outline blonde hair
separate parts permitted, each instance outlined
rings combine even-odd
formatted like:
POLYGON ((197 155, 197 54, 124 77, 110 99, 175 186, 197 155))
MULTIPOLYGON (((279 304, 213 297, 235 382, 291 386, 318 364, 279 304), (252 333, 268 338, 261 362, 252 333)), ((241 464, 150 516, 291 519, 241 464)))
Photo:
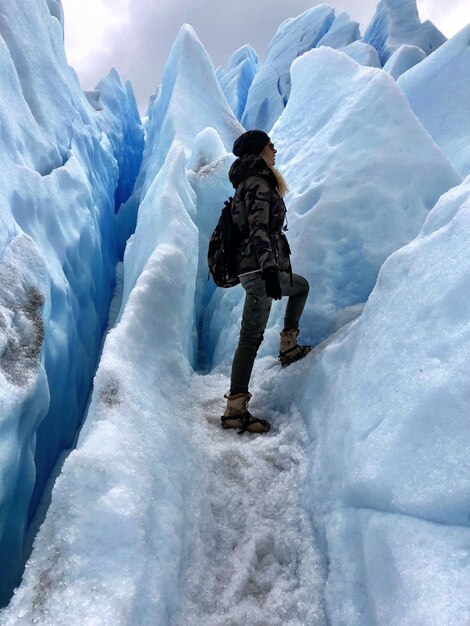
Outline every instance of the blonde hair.
POLYGON ((277 183, 277 189, 279 194, 283 199, 289 190, 288 186, 281 173, 274 167, 269 168, 272 170, 276 179, 277 183))

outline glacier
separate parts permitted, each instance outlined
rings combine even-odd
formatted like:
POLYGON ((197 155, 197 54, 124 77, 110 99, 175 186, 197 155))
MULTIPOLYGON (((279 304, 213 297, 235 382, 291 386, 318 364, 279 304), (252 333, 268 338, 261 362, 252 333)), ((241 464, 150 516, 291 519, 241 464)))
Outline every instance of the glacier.
POLYGON ((326 34, 320 39, 316 45, 316 47, 326 46, 337 49, 341 49, 352 43, 360 38, 359 24, 351 19, 346 12, 340 12, 335 18, 326 34))
POLYGON ((388 72, 392 77, 396 80, 403 74, 426 58, 426 53, 417 46, 409 45, 401 45, 390 57, 383 67, 384 71, 388 72))
POLYGON ((269 45, 265 61, 261 66, 255 76, 251 87, 249 91, 242 120, 243 126, 247 129, 257 128, 269 132, 276 120, 282 112, 289 97, 290 89, 290 66, 295 58, 317 45, 333 24, 335 20, 335 11, 330 5, 322 4, 307 11, 298 17, 287 20, 280 26, 269 45))
POLYGON ((358 63, 365 66, 380 68, 381 64, 378 54, 375 47, 366 43, 363 41, 355 41, 341 49, 342 52, 347 55, 358 63))
POLYGON ((393 53, 403 44, 416 45, 428 55, 445 43, 446 38, 429 20, 421 24, 415 0, 380 0, 375 14, 364 35, 364 42, 374 46, 377 50, 382 65, 384 65, 393 53))
MULTIPOLYGON (((46 484, 61 451, 72 445, 82 419, 107 322, 109 302, 113 293, 116 258, 115 241, 115 194, 120 174, 118 148, 122 153, 122 162, 132 160, 131 149, 116 143, 114 148, 82 92, 75 74, 67 65, 63 45, 60 3, 17 2, 4 6, 0 22, 1 83, 3 96, 1 103, 2 130, 1 183, 3 191, 0 244, 1 287, 0 298, 0 342, 2 353, 0 370, 1 426, 0 558, 3 574, 0 586, 0 601, 4 604, 21 575, 26 530, 34 516, 46 484)), ((108 128, 116 133, 131 120, 108 118, 108 128)), ((135 127, 132 133, 142 136, 142 129, 135 127)), ((129 173, 122 167, 122 183, 129 173)))
POLYGON ((470 118, 466 104, 470 91, 470 79, 468 71, 468 65, 470 57, 470 26, 467 25, 432 55, 399 77, 398 83, 408 99, 413 110, 423 125, 449 159, 464 176, 470 174, 470 148, 468 140, 470 129, 470 118))
MULTIPOLYGON (((292 66, 292 93, 284 112, 272 130, 272 138, 278 150, 277 164, 289 182, 290 192, 287 196, 289 235, 294 270, 307 278, 310 284, 310 293, 302 319, 302 340, 316 345, 358 313, 357 307, 366 301, 374 285, 381 265, 390 254, 416 236, 429 211, 444 192, 461 182, 461 177, 431 140, 417 120, 398 86, 385 72, 360 65, 341 52, 322 46, 303 55, 292 66)), ((204 340, 208 360, 214 365, 224 362, 236 346, 243 298, 242 289, 217 290, 204 319, 204 340), (227 308, 234 307, 227 320, 227 308)), ((259 354, 276 353, 282 306, 274 301, 267 330, 259 354)))
MULTIPOLYGON (((3 604, 21 576, 24 535, 31 517, 33 530, 42 522, 20 583, 6 608, 0 610, 0 624, 142 624, 183 626, 232 624, 386 626, 464 624, 469 615, 467 409, 468 272, 464 261, 469 234, 470 178, 465 178, 466 143, 453 140, 463 130, 465 30, 397 78, 389 68, 410 62, 410 37, 388 39, 387 47, 401 41, 386 71, 352 59, 347 47, 376 50, 359 39, 354 22, 323 4, 317 15, 326 32, 290 65, 302 16, 283 24, 276 50, 286 64, 277 68, 288 97, 272 120, 279 167, 288 182, 288 225, 294 268, 308 277, 312 288, 302 324, 302 338, 316 346, 308 358, 283 370, 275 360, 283 306, 276 302, 254 371, 252 411, 273 421, 268 437, 245 438, 220 430, 219 419, 238 330, 243 294, 241 287, 221 291, 207 280, 206 247, 224 200, 233 192, 227 177, 233 140, 244 130, 233 94, 247 102, 262 69, 250 47, 234 53, 227 71, 217 71, 190 25, 181 28, 146 116, 146 143, 131 87, 113 69, 92 92, 83 94, 64 56, 61 6, 54 0, 22 0, 0 21, 4 58, 2 120, 5 147, 0 166, 7 201, 0 211, 0 396, 2 404, 0 462, 4 500, 0 501, 2 571, 12 572, 3 588, 3 604), (432 78, 456 93, 444 135, 433 135, 441 98, 427 115, 419 109, 432 78), (47 513, 40 493, 51 473, 54 484, 47 513), (22 37, 26 22, 35 25, 35 36, 22 37)), ((413 11, 394 17, 403 34, 417 31, 413 11)), ((378 12, 389 6, 411 7, 414 3, 380 2, 378 12)), ((266 91, 267 99, 279 97, 278 87, 266 91)))
POLYGON ((144 133, 131 83, 127 81, 124 85, 117 71, 113 67, 107 76, 97 84, 95 90, 86 92, 85 95, 90 103, 97 112, 96 119, 100 129, 105 133, 110 141, 119 169, 119 177, 117 187, 115 191, 115 209, 117 214, 123 203, 127 201, 131 195, 142 161, 144 146, 144 133))
POLYGON ((162 83, 147 112, 148 118, 146 125, 147 138, 142 163, 132 195, 122 206, 118 214, 118 227, 120 235, 120 249, 123 250, 125 241, 133 234, 136 226, 138 209, 157 173, 162 166, 173 141, 179 141, 189 150, 195 135, 208 127, 214 126, 226 148, 230 149, 235 138, 244 131, 231 110, 216 76, 210 58, 191 27, 185 24, 181 29, 172 49, 162 77, 162 83), (191 110, 194 116, 187 116, 187 94, 190 89, 193 93, 191 110))
POLYGON ((219 79, 220 84, 229 104, 237 119, 241 120, 245 109, 248 93, 259 66, 259 61, 257 53, 251 46, 245 45, 234 53, 229 60, 227 70, 219 79))
MULTIPOLYGON (((323 3, 308 10, 300 16, 286 20, 279 28, 269 45, 265 61, 259 65, 255 74, 247 95, 241 122, 246 129, 258 128, 269 132, 281 114, 288 101, 290 92, 290 66, 295 59, 312 48, 325 46, 341 50, 363 65, 380 68, 403 46, 413 46, 423 52, 423 58, 409 52, 405 55, 400 53, 403 72, 437 49, 447 41, 445 37, 429 20, 421 24, 415 0, 380 0, 375 14, 361 39, 358 23, 353 21, 345 11, 336 14, 333 7, 323 3)), ((229 79, 225 74, 220 76, 224 85, 229 79)), ((393 72, 396 79, 398 69, 393 72)))
POLYGON ((470 572, 466 556, 470 532, 469 524, 468 443, 467 405, 468 399, 467 363, 469 316, 466 288, 470 275, 462 259, 468 245, 470 197, 469 178, 443 196, 429 215, 418 237, 389 257, 380 270, 379 278, 360 318, 330 342, 306 376, 299 408, 308 420, 315 446, 310 473, 315 515, 320 515, 330 557, 330 584, 327 593, 333 623, 394 625, 466 623, 470 609, 466 586, 470 572))
POLYGON ((171 204, 167 193, 159 195, 158 181, 149 189, 147 205, 142 207, 142 220, 154 237, 154 247, 127 302, 118 325, 108 333, 94 386, 93 399, 76 449, 70 455, 56 483, 51 508, 38 536, 39 545, 27 565, 21 594, 16 594, 8 611, 0 618, 5 624, 17 620, 16 603, 22 620, 31 622, 76 624, 98 620, 104 623, 163 624, 177 598, 178 576, 185 530, 189 524, 185 507, 199 465, 189 444, 191 425, 185 418, 187 409, 177 412, 174 399, 185 395, 191 370, 194 282, 198 235, 190 214, 194 208, 194 195, 184 174, 184 150, 176 144, 171 151, 158 179, 173 184, 171 204), (35 580, 38 571, 48 571, 47 583, 35 580))
MULTIPOLYGON (((225 152, 232 147, 234 140, 243 132, 243 128, 238 121, 229 106, 215 75, 211 60, 194 31, 188 24, 181 29, 172 49, 164 71, 159 95, 154 102, 150 111, 146 129, 148 140, 145 148, 142 166, 131 198, 121 209, 129 210, 128 205, 135 210, 142 205, 151 186, 155 185, 156 178, 165 161, 171 146, 175 143, 181 144, 188 158, 196 137, 208 128, 212 128, 225 152), (191 89, 193 111, 191 116, 187 116, 187 89, 191 89)), ((125 274, 124 287, 124 303, 152 248, 152 243, 145 243, 145 237, 139 237, 139 244, 135 243, 137 237, 132 237, 126 246, 126 255, 138 254, 141 259, 139 264, 132 263, 132 273, 125 274), (145 245, 145 253, 141 250, 145 245)), ((201 167, 205 162, 196 162, 193 167, 201 167)), ((227 181, 224 189, 229 190, 230 186, 227 181)), ((137 222, 136 233, 141 228, 137 222)))

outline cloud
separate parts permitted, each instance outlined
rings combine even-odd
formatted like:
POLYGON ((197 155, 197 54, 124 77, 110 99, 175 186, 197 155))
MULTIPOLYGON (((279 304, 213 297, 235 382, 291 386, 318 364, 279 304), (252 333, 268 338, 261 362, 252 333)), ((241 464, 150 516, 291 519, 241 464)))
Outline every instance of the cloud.
MULTIPOLYGON (((81 0, 79 4, 74 0, 62 0, 66 19, 66 45, 69 61, 77 70, 84 88, 89 90, 106 74, 111 66, 116 67, 123 78, 131 79, 141 110, 145 108, 149 96, 160 82, 163 68, 173 43, 183 23, 191 24, 209 53, 215 66, 225 65, 233 52, 246 43, 250 43, 257 51, 261 58, 265 56, 267 45, 281 23, 286 19, 297 15, 321 3, 321 0, 239 0, 235 3, 231 0, 119 0, 81 0)), ((376 0, 364 0, 359 8, 353 0, 338 0, 329 3, 339 11, 347 10, 351 18, 366 24, 375 10, 376 0)))
POLYGON ((443 3, 442 0, 418 0, 418 10, 422 21, 429 19, 443 32, 446 37, 450 38, 468 24, 470 23, 470 8, 468 0, 454 0, 443 3))
MULTIPOLYGON (((173 43, 183 23, 191 24, 209 53, 215 66, 226 65, 231 53, 246 43, 250 43, 263 60, 269 42, 284 19, 297 15, 323 2, 316 0, 217 0, 79 0, 62 0, 66 19, 66 48, 70 63, 75 67, 85 89, 91 89, 114 65, 122 76, 132 81, 140 109, 144 111, 149 96, 160 82, 163 68, 173 43)), ((468 0, 447 0, 445 8, 441 0, 417 0, 422 20, 431 19, 448 37, 470 20, 469 9, 465 6, 468 0)), ((363 33, 375 11, 377 0, 364 0, 360 3, 353 0, 328 0, 337 12, 347 11, 351 18, 359 22, 363 33)))

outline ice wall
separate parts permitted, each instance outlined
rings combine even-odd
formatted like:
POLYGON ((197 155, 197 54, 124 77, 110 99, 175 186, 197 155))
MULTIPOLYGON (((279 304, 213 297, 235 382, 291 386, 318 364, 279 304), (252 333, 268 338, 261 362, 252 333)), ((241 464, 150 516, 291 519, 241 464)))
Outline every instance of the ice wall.
POLYGON ((207 257, 206 253, 213 230, 225 201, 229 196, 233 196, 234 191, 228 179, 228 171, 235 158, 232 154, 227 153, 216 131, 210 127, 199 133, 195 139, 188 163, 188 176, 196 195, 196 208, 195 221, 199 234, 199 257, 196 284, 195 307, 195 319, 198 326, 198 359, 197 364, 199 369, 206 369, 210 363, 207 352, 207 347, 202 330, 205 310, 216 288, 214 282, 208 279, 207 257))
POLYGON ((203 461, 192 444, 191 398, 186 397, 189 377, 197 361, 197 308, 203 306, 205 282, 200 276, 203 265, 207 277, 205 256, 209 231, 231 186, 226 175, 233 157, 226 150, 242 130, 220 90, 209 58, 192 30, 185 26, 177 40, 165 71, 159 95, 151 108, 147 135, 157 140, 145 150, 137 226, 124 255, 124 291, 118 323, 106 338, 89 412, 76 450, 69 456, 54 489, 51 508, 39 533, 23 582, 9 606, 0 616, 0 624, 18 623, 23 619, 40 623, 81 624, 85 622, 167 624, 179 601, 179 575, 185 544, 189 496, 203 461), (193 107, 188 116, 188 93, 193 107))
POLYGON ((470 95, 470 73, 468 69, 470 61, 470 24, 446 43, 434 54, 401 76, 398 83, 408 99, 413 110, 423 125, 456 168, 464 175, 470 174, 470 117, 468 109, 468 103, 470 95))
POLYGON ((60 2, 22 0, 3 4, 0 19, 0 93, 1 127, 0 182, 2 193, 0 216, 0 396, 1 400, 0 489, 0 604, 6 601, 22 570, 24 534, 60 451, 70 446, 81 421, 106 322, 114 282, 115 248, 114 219, 114 194, 118 179, 118 168, 109 139, 101 130, 94 110, 90 107, 64 55, 60 2))
MULTIPOLYGON (((207 271, 206 244, 223 202, 233 192, 227 174, 231 161, 227 154, 231 149, 234 141, 244 130, 229 107, 217 80, 210 58, 191 27, 183 26, 176 40, 165 67, 160 92, 151 109, 147 129, 147 142, 143 164, 136 186, 136 191, 128 204, 144 201, 148 189, 152 186, 167 156, 169 147, 175 142, 183 145, 190 170, 195 173, 192 179, 198 192, 197 207, 193 218, 200 231, 200 253, 198 261, 198 297, 206 301, 213 287, 207 284, 207 271), (207 194, 196 183, 202 177, 211 191, 201 203, 199 196, 207 194), (188 93, 191 93, 191 114, 188 115, 188 93)), ((143 261, 132 261, 124 278, 124 303, 133 289, 136 279, 143 267, 143 261)), ((137 231, 136 236, 130 240, 126 252, 126 258, 141 258, 144 232, 140 238, 137 231)))
POLYGON ((249 89, 244 112, 241 118, 242 124, 248 129, 258 128, 269 132, 281 114, 289 98, 290 90, 290 68, 293 61, 312 48, 326 46, 341 50, 363 65, 374 67, 382 67, 397 49, 404 45, 413 45, 419 47, 427 56, 446 41, 445 36, 429 21, 422 23, 419 18, 415 0, 380 0, 375 14, 362 40, 360 40, 359 24, 351 19, 345 11, 335 16, 335 10, 325 3, 314 7, 298 17, 289 19, 281 25, 269 45, 265 61, 259 68, 249 89))
POLYGON ((141 268, 135 287, 126 302, 120 321, 107 337, 95 382, 92 403, 76 449, 70 454, 56 483, 48 515, 39 533, 21 586, 0 618, 1 625, 26 623, 79 625, 84 623, 166 625, 179 599, 179 576, 186 530, 189 524, 187 502, 202 459, 195 460, 190 441, 190 402, 183 407, 191 368, 194 320, 193 315, 195 280, 198 252, 198 233, 191 216, 195 209, 195 195, 186 176, 184 147, 176 142, 141 206, 135 239, 144 247, 140 257, 126 256, 125 271, 135 271, 137 263, 141 268))
POLYGON ((384 65, 393 53, 402 45, 406 44, 419 46, 428 56, 446 41, 445 36, 429 21, 421 23, 418 13, 416 0, 380 0, 375 14, 364 35, 364 42, 373 46, 377 49, 382 66, 384 65))
MULTIPOLYGON (((361 66, 342 53, 325 47, 308 52, 293 63, 292 70, 292 90, 290 100, 271 134, 277 149, 277 164, 291 189, 286 199, 293 269, 309 279, 311 290, 302 321, 302 339, 315 345, 357 314, 357 305, 365 302, 373 288, 381 265, 388 256, 415 236, 440 195, 461 181, 461 177, 443 155, 417 120, 394 80, 383 71, 361 66)), ((214 363, 226 363, 237 344, 243 293, 232 290, 217 290, 206 314, 205 335, 208 356, 214 354, 214 363)), ((282 306, 275 302, 260 354, 277 353, 278 333, 282 327, 282 306)))
POLYGON ((221 73, 218 77, 221 87, 231 108, 238 120, 241 120, 245 109, 248 92, 258 69, 259 63, 258 56, 254 49, 249 45, 245 45, 234 53, 230 58, 226 72, 221 73))
POLYGON ((350 19, 349 15, 345 12, 340 12, 335 18, 329 30, 317 43, 317 47, 326 46, 331 47, 336 49, 340 49, 352 43, 360 38, 360 32, 358 23, 350 19))
POLYGON ((62 27, 63 30, 64 26, 64 17, 63 8, 60 0, 47 0, 47 3, 51 16, 55 17, 58 20, 62 27))
POLYGON ((129 201, 122 206, 118 220, 121 241, 125 241, 135 229, 138 207, 163 164, 173 141, 181 142, 189 152, 196 135, 207 127, 212 127, 217 131, 226 150, 231 150, 234 140, 243 132, 243 128, 237 120, 229 106, 216 77, 211 60, 191 26, 185 25, 181 30, 173 46, 164 70, 161 87, 155 100, 149 109, 149 118, 146 128, 147 138, 142 167, 136 183, 134 192, 129 201), (188 105, 188 93, 192 99, 188 105))
POLYGON ((121 205, 129 199, 141 165, 144 147, 144 133, 133 90, 129 81, 123 84, 117 71, 113 68, 106 77, 99 82, 94 91, 85 92, 86 97, 97 113, 95 119, 102 131, 106 133, 111 143, 113 154, 118 164, 119 170, 119 179, 115 194, 115 204, 117 213, 121 205))
POLYGON ((242 121, 243 126, 247 129, 257 128, 269 132, 286 105, 290 92, 290 67, 294 59, 317 45, 333 24, 335 19, 335 10, 327 4, 322 4, 307 11, 298 17, 287 20, 279 28, 269 45, 265 61, 257 73, 250 88, 242 121))
POLYGON ((465 260, 470 242, 470 178, 443 196, 430 214, 418 237, 387 259, 380 272, 376 286, 358 322, 329 343, 306 374, 299 405, 309 425, 314 443, 310 474, 311 496, 331 561, 327 597, 332 624, 410 626, 419 623, 432 625, 465 623, 470 615, 468 545, 470 539, 468 447, 470 443, 468 408, 470 338, 468 293, 470 273, 465 260))

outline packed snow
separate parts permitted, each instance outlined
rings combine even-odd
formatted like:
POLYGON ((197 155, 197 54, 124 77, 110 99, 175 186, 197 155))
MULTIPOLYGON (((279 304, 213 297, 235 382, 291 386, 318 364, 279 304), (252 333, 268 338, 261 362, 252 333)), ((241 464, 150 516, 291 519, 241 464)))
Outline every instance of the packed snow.
POLYGON ((364 42, 350 17, 324 4, 281 25, 262 66, 250 46, 235 52, 226 71, 217 71, 191 27, 182 27, 146 116, 146 147, 131 88, 113 71, 85 97, 63 54, 62 8, 57 0, 23 1, 7 5, 0 20, 3 100, 0 175, 5 194, 0 241, 0 394, 2 405, 0 540, 3 603, 21 574, 24 535, 45 483, 60 473, 20 585, 0 615, 0 625, 57 624, 320 626, 400 626, 466 624, 470 615, 468 411, 469 318, 467 253, 470 230, 470 177, 466 178, 467 143, 455 139, 465 132, 467 28, 431 55, 442 39, 433 25, 420 23, 412 0, 381 0, 364 42), (250 411, 273 422, 268 436, 242 436, 219 427, 243 302, 243 288, 218 289, 207 279, 206 246, 225 199, 234 192, 228 180, 232 141, 244 130, 236 116, 264 120, 278 151, 276 164, 287 180, 288 233, 294 270, 308 277, 311 289, 301 328, 301 340, 315 347, 303 361, 282 369, 276 359, 284 303, 275 303, 252 378, 250 411), (72 445, 88 400, 90 404, 74 450, 52 470, 60 451, 72 445), (92 396, 87 394, 101 347, 92 396), (439 135, 441 111, 448 112, 439 135))
MULTIPOLYGON (((190 216, 194 209, 193 196, 182 181, 180 194, 174 189, 170 205, 166 194, 159 195, 158 183, 149 189, 147 203, 156 202, 153 212, 143 209, 142 218, 153 244, 118 324, 107 336, 95 383, 92 403, 76 450, 70 455, 56 484, 49 514, 38 536, 38 546, 27 566, 23 584, 7 611, 2 614, 1 623, 15 623, 18 617, 30 622, 75 624, 92 623, 97 619, 106 624, 164 624, 168 613, 178 600, 178 576, 185 529, 189 524, 187 503, 202 459, 196 464, 189 436, 195 425, 176 404, 185 402, 191 369, 194 288, 198 235, 190 216), (37 576, 40 571, 49 572, 38 581, 37 576)), ((184 172, 184 154, 181 146, 175 145, 165 166, 170 181, 175 182, 184 172)), ((136 267, 142 260, 129 257, 124 266, 136 267)))
MULTIPOLYGON (((265 359, 256 365, 254 387, 257 398, 252 411, 260 411, 272 421, 273 435, 252 440, 240 437, 234 432, 229 434, 219 428, 220 399, 229 381, 222 375, 194 376, 188 395, 188 411, 193 412, 198 420, 195 440, 201 450, 205 450, 205 467, 199 478, 201 483, 188 505, 193 527, 187 532, 187 547, 182 564, 182 602, 171 622, 174 626, 236 624, 250 624, 276 626, 322 625, 326 623, 324 601, 325 561, 317 546, 312 524, 303 504, 303 491, 299 488, 306 480, 308 442, 304 423, 297 411, 291 411, 287 421, 285 409, 288 405, 285 397, 282 412, 272 393, 273 387, 283 386, 282 375, 273 359, 265 359)), ((294 387, 288 393, 292 399, 294 387)))

